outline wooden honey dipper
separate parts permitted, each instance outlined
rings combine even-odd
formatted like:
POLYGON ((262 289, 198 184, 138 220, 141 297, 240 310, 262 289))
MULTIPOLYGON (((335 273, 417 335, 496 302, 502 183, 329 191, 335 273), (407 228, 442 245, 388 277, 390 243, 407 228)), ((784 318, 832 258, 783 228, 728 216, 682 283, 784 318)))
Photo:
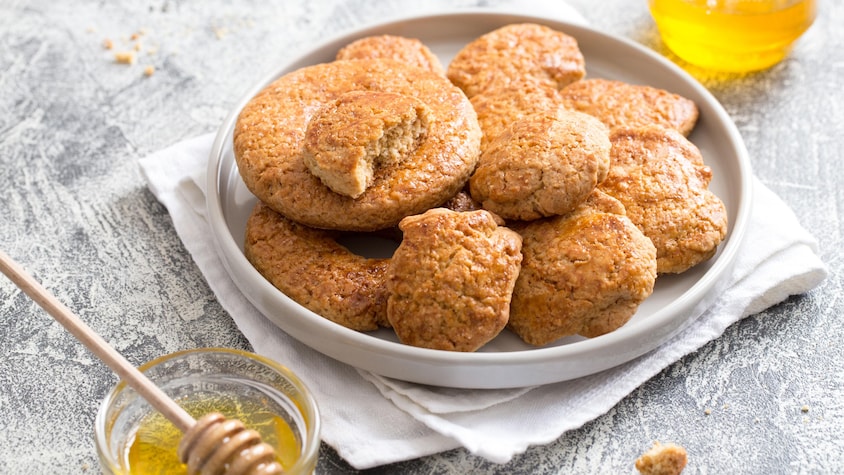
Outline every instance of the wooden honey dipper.
POLYGON ((254 430, 245 428, 244 424, 237 420, 228 420, 220 413, 212 413, 195 420, 182 408, 71 311, 44 288, 18 264, 5 253, 0 250, 0 270, 27 295, 62 325, 152 406, 184 433, 177 451, 180 460, 187 465, 188 474, 264 475, 284 473, 276 458, 275 450, 267 444, 262 442, 259 434, 254 430))

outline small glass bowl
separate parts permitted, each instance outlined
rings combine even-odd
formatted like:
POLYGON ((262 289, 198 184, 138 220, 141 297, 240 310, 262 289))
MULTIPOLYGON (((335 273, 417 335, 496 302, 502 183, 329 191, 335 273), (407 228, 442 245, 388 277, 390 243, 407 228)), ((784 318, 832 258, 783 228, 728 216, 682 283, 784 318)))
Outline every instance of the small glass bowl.
POLYGON ((793 45, 814 22, 817 14, 817 0, 648 0, 650 12, 667 47, 682 59, 697 66, 714 71, 737 72, 748 72, 766 69, 781 61, 790 51, 793 45))
MULTIPOLYGON (((227 418, 240 420, 261 433, 263 441, 275 447, 286 474, 312 474, 315 468, 320 444, 320 419, 316 402, 308 389, 289 369, 265 357, 232 349, 211 348, 177 352, 158 358, 138 368, 196 419, 211 411, 220 412, 227 418), (261 420, 248 421, 253 415, 261 420)), ((94 432, 101 468, 105 474, 127 474, 146 473, 144 458, 160 463, 168 459, 175 460, 175 451, 182 434, 121 380, 106 396, 96 416, 94 432)), ((176 461, 168 466, 167 472, 186 469, 176 461)))

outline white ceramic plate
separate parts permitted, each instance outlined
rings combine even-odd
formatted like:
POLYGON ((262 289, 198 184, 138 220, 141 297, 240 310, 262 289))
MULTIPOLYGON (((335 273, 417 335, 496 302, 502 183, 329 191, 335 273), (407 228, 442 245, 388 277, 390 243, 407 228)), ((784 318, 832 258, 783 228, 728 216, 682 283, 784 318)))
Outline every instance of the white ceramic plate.
POLYGON ((737 129, 722 107, 701 85, 675 65, 638 44, 580 26, 534 17, 476 11, 419 17, 369 27, 326 42, 293 62, 281 66, 275 73, 254 85, 220 127, 209 161, 207 195, 208 216, 221 257, 235 284, 266 317, 293 337, 332 358, 381 375, 417 383, 462 388, 493 388, 520 387, 557 382, 592 374, 629 361, 659 346, 700 315, 724 288, 748 222, 751 172, 747 153, 737 129), (476 353, 459 353, 418 348, 400 344, 390 329, 364 334, 341 327, 298 305, 264 279, 245 258, 242 251, 245 222, 256 200, 240 179, 232 152, 232 134, 237 114, 250 98, 273 80, 290 71, 309 65, 332 60, 338 48, 360 37, 386 33, 419 38, 439 56, 445 65, 466 43, 498 27, 515 22, 538 22, 575 36, 586 59, 587 77, 602 77, 666 89, 694 100, 700 108, 700 121, 691 136, 715 174, 710 188, 725 202, 731 227, 715 258, 679 276, 659 276, 654 292, 627 324, 612 333, 592 339, 570 337, 543 348, 529 347, 507 330, 476 353))

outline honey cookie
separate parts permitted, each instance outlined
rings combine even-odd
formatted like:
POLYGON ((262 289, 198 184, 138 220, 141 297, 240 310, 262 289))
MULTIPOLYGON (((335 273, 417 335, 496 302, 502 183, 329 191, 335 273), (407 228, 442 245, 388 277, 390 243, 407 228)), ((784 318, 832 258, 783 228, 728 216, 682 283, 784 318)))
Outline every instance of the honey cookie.
POLYGON ((539 114, 523 118, 515 123, 483 151, 477 170, 469 180, 471 196, 481 203, 483 207, 507 219, 530 220, 568 213, 584 201, 606 176, 610 163, 610 145, 608 129, 597 118, 578 112, 561 110, 555 115, 539 114))
POLYGON ((696 124, 699 116, 697 105, 689 99, 662 89, 644 85, 636 85, 614 80, 600 79, 586 79, 569 84, 559 92, 565 107, 590 114, 598 118, 611 129, 622 126, 629 127, 656 125, 674 129, 685 135, 689 135, 696 124))
POLYGON ((418 39, 392 35, 378 35, 361 38, 347 45, 339 50, 336 56, 336 60, 348 60, 359 59, 363 60, 374 59, 393 59, 428 70, 440 75, 445 75, 445 70, 437 56, 424 44, 418 39))
POLYGON ((387 316, 400 341, 408 345, 441 350, 469 352, 477 350, 500 333, 507 325, 512 288, 519 272, 521 239, 515 232, 500 226, 501 220, 486 210, 457 212, 437 207, 420 215, 406 217, 399 225, 405 236, 394 254, 387 275, 388 302, 387 316))
MULTIPOLYGON (((274 210, 295 221, 315 228, 369 231, 395 226, 403 217, 419 213, 438 205, 461 190, 477 164, 481 134, 476 114, 466 96, 443 76, 392 60, 381 59, 336 61, 302 68, 280 77, 254 96, 241 111, 235 125, 233 137, 234 153, 240 174, 249 190, 274 210), (305 160, 307 131, 312 118, 323 114, 322 108, 335 108, 340 97, 355 90, 407 96, 424 104, 430 116, 420 142, 392 166, 375 167, 368 187, 356 198, 337 193, 323 183, 307 166, 305 160)), ((317 137, 309 154, 320 153, 320 147, 331 142, 317 137)), ((382 133, 389 134, 391 128, 383 121, 382 133)), ((370 145, 375 142, 376 135, 370 135, 370 145)))
POLYGON ((525 80, 519 79, 500 87, 489 88, 474 96, 470 100, 477 114, 479 124, 482 132, 481 153, 493 141, 501 135, 514 123, 527 116, 542 113, 554 115, 563 107, 562 98, 556 88, 535 80, 525 80))
POLYGON ((618 128, 610 134, 612 146, 610 170, 607 177, 598 187, 622 202, 630 218, 653 242, 657 250, 658 272, 663 273, 680 273, 712 257, 726 235, 728 223, 726 208, 722 200, 708 189, 712 176, 712 169, 705 165, 699 149, 679 132, 656 126, 635 128, 618 128))
POLYGON ((493 86, 501 87, 514 80, 532 79, 559 89, 585 76, 585 60, 574 37, 546 26, 532 23, 519 23, 504 26, 481 36, 468 44, 459 51, 448 66, 446 73, 449 79, 466 93, 470 98, 493 86))
POLYGON ((595 189, 588 200, 570 214, 520 224, 512 226, 523 238, 521 270, 514 289, 508 327, 528 344, 541 346, 571 335, 594 337, 608 333, 620 327, 634 315, 640 303, 652 294, 656 276, 656 251, 652 243, 624 214, 624 207, 619 201, 595 189))
POLYGON ((373 183, 375 171, 380 168, 396 166, 413 152, 425 138, 430 118, 430 110, 416 98, 400 94, 366 91, 352 91, 341 95, 334 101, 320 108, 309 122, 306 131, 303 159, 309 170, 334 192, 354 198, 358 197, 373 183))
POLYGON ((385 282, 389 259, 370 259, 355 254, 337 242, 341 232, 315 229, 293 222, 259 201, 248 218, 244 246, 244 254, 251 264, 274 286, 302 306, 334 322, 351 329, 361 331, 375 330, 381 326, 389 326, 386 316, 387 294, 385 282))

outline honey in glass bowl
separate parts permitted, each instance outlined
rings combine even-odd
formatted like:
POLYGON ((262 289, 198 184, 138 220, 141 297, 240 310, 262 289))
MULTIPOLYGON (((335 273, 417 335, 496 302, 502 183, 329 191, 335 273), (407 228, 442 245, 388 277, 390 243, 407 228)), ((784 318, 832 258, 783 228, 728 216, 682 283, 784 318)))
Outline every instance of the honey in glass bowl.
MULTIPOLYGON (((240 420, 247 428, 257 430, 263 441, 274 448, 278 462, 288 474, 309 474, 313 472, 318 457, 320 421, 315 401, 306 386, 287 368, 269 359, 251 353, 226 349, 201 349, 174 353, 149 362, 139 368, 192 416, 197 419, 211 412, 222 413, 228 420, 240 420)), ((176 451, 183 433, 125 384, 121 382, 105 398, 95 420, 95 437, 103 473, 134 475, 187 473, 186 466, 179 461, 176 451)))
POLYGON ((667 47, 685 61, 709 70, 731 72, 747 72, 765 69, 781 61, 789 52, 793 43, 812 25, 816 16, 816 0, 649 0, 650 11, 667 47))
MULTIPOLYGON (((274 411, 269 411, 261 401, 248 397, 208 394, 197 394, 189 398, 179 401, 180 405, 196 419, 211 412, 225 414, 227 419, 240 421, 248 428, 255 430, 261 435, 261 441, 275 448, 276 460, 287 472, 294 465, 301 452, 301 445, 289 421, 274 411)), ((159 412, 149 412, 140 422, 126 448, 126 461, 131 470, 131 475, 162 474, 175 474, 185 471, 185 465, 181 463, 175 450, 184 434, 159 412)))

